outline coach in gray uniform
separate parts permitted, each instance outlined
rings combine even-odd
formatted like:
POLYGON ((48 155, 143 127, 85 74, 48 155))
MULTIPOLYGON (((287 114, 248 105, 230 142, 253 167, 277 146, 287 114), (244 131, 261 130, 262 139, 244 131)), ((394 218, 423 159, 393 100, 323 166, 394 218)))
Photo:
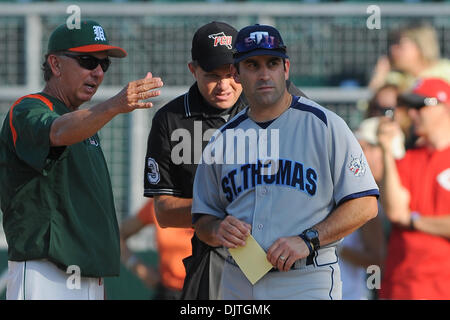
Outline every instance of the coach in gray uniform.
POLYGON ((278 31, 271 26, 255 25, 243 28, 238 34, 234 47, 234 76, 236 81, 241 84, 249 105, 225 125, 213 137, 204 152, 202 163, 198 166, 194 182, 192 213, 194 225, 199 238, 210 245, 231 248, 243 246, 250 232, 267 254, 267 259, 274 268, 252 286, 230 255, 224 268, 221 282, 223 299, 340 299, 342 291, 336 246, 339 240, 376 216, 378 189, 359 144, 344 121, 335 114, 306 98, 292 95, 286 90, 290 64, 282 38, 278 31), (243 134, 247 144, 236 144, 243 134))

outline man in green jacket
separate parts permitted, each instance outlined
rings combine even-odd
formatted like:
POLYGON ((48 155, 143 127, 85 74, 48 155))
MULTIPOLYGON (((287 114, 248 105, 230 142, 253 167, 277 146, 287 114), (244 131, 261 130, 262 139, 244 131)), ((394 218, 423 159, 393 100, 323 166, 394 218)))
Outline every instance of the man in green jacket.
POLYGON ((117 95, 90 108, 78 109, 81 105, 91 99, 99 87, 110 64, 110 57, 124 58, 127 54, 123 49, 109 45, 104 29, 96 21, 82 21, 79 29, 69 29, 66 24, 59 26, 50 37, 43 67, 46 84, 42 92, 24 96, 17 100, 7 114, 0 133, 0 202, 3 215, 3 225, 8 245, 8 270, 7 299, 104 299, 103 277, 119 275, 120 265, 119 232, 109 174, 97 132, 118 114, 131 112, 136 109, 152 107, 152 103, 141 101, 161 94, 157 91, 149 91, 162 86, 162 81, 148 73, 145 78, 131 82, 117 95))

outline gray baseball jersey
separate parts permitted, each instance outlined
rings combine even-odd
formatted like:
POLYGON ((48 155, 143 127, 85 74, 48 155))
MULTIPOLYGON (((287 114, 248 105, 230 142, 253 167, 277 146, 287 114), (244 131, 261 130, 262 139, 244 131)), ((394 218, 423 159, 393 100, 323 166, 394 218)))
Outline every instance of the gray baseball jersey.
POLYGON ((346 200, 372 195, 378 196, 379 192, 360 145, 344 121, 334 113, 306 98, 293 96, 292 104, 286 111, 273 121, 265 123, 257 123, 248 117, 248 108, 244 109, 217 132, 204 151, 202 163, 198 166, 194 182, 192 213, 195 222, 199 214, 208 214, 223 218, 229 214, 252 225, 252 235, 266 251, 278 238, 299 235, 302 231, 315 225, 323 220, 338 206, 346 200))

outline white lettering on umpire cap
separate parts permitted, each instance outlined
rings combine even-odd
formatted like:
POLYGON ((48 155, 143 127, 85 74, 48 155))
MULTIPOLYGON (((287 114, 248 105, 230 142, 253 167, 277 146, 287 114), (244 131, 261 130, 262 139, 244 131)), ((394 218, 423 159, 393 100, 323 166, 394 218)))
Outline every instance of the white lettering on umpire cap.
POLYGON ((227 48, 231 50, 232 48, 232 36, 228 36, 223 32, 219 32, 221 33, 212 34, 208 36, 209 38, 214 39, 214 47, 216 47, 219 45, 223 45, 227 47, 227 48))
POLYGON ((94 35, 95 35, 94 41, 106 41, 103 28, 100 26, 93 26, 94 35))

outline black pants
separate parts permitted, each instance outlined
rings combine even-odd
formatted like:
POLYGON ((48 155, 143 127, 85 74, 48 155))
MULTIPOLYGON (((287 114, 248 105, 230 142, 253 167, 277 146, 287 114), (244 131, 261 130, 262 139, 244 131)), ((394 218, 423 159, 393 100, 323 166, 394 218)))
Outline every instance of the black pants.
POLYGON ((153 298, 153 300, 179 300, 181 296, 182 291, 181 290, 177 290, 170 288, 164 286, 163 284, 159 283, 155 294, 153 298))
POLYGON ((194 235, 191 241, 192 242, 193 254, 183 260, 186 271, 186 276, 183 287, 182 300, 204 300, 217 299, 219 294, 220 281, 225 260, 228 254, 225 248, 217 248, 211 247, 199 240, 194 233, 194 235))

